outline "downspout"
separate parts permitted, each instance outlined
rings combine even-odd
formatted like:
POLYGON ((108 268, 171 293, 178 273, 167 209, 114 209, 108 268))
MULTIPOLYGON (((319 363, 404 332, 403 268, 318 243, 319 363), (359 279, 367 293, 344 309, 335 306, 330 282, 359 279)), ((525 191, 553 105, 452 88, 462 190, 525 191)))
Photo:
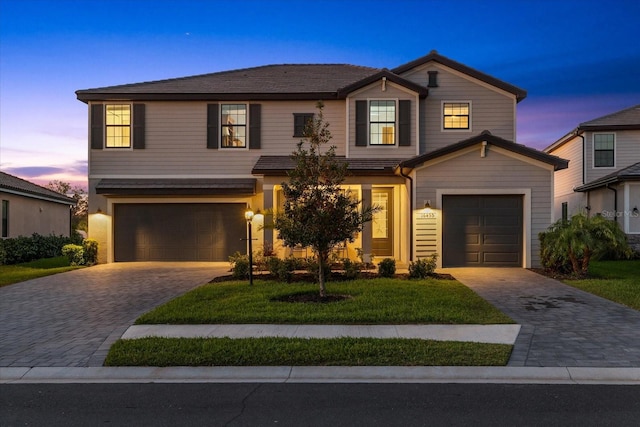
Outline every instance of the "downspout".
POLYGON ((586 182, 586 148, 585 137, 581 134, 580 133, 579 128, 576 128, 575 134, 582 139, 582 184, 583 186, 586 182))
POLYGON ((399 172, 401 176, 410 181, 409 194, 409 198, 410 212, 411 218, 409 222, 409 228, 410 240, 411 238, 410 244, 409 261, 413 261, 413 243, 414 245, 413 238, 414 240, 413 231, 413 179, 409 176, 404 174, 402 166, 398 165, 399 172))
POLYGON ((617 224, 618 223, 617 214, 617 202, 618 200, 617 189, 613 188, 610 187, 608 183, 606 186, 606 188, 614 192, 614 220, 617 224))

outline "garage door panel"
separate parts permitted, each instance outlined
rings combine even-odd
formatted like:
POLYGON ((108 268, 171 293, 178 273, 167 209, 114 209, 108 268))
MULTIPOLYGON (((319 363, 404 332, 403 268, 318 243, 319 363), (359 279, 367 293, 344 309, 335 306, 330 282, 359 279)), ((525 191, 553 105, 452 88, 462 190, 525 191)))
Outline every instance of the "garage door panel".
POLYGON ((523 227, 522 196, 512 195, 507 196, 497 195, 445 195, 443 199, 443 266, 522 266, 522 235, 523 227))
POLYGON ((156 204, 116 204, 114 208, 114 253, 116 261, 227 261, 229 255, 236 251, 246 251, 246 242, 239 240, 246 235, 246 222, 244 218, 245 204, 156 204))

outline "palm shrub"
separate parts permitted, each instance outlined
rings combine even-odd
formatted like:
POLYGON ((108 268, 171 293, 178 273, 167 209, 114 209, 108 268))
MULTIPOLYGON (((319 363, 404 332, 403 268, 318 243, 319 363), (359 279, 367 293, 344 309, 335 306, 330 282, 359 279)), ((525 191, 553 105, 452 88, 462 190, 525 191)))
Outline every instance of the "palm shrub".
POLYGON ((590 261, 599 259, 604 255, 613 251, 623 257, 629 257, 632 252, 628 244, 626 236, 615 221, 610 221, 599 215, 588 217, 582 213, 573 216, 568 220, 560 220, 551 225, 545 232, 538 233, 541 244, 541 263, 546 269, 560 273, 571 273, 582 278, 587 275, 590 261))

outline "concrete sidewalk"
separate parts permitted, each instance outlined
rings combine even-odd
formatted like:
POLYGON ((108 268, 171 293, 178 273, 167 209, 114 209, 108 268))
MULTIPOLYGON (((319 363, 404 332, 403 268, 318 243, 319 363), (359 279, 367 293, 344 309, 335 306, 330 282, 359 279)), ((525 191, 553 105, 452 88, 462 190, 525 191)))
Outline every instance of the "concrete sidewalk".
POLYGON ((0 384, 55 383, 263 383, 267 382, 286 383, 493 383, 516 384, 605 384, 640 385, 640 368, 596 368, 562 367, 543 368, 531 367, 379 367, 364 366, 360 367, 336 366, 273 366, 237 367, 217 366, 213 367, 93 367, 57 368, 53 367, 17 368, 0 368, 0 384))
POLYGON ((222 337, 241 338, 274 337, 297 338, 327 338, 346 337, 369 338, 401 338, 446 341, 456 341, 475 342, 514 345, 520 330, 520 325, 507 324, 503 325, 299 325, 277 324, 209 324, 205 325, 137 325, 129 327, 122 337, 124 339, 133 339, 146 337, 193 338, 201 337, 212 338, 222 337))

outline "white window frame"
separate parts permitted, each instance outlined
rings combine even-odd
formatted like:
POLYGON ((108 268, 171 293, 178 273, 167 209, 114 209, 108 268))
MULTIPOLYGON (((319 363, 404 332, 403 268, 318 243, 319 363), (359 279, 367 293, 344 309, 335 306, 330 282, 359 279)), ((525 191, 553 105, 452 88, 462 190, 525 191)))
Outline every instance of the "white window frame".
POLYGON ((133 150, 133 128, 134 124, 133 111, 133 104, 125 102, 110 102, 104 104, 104 125, 103 148, 107 150, 117 150, 122 151, 133 150), (125 105, 129 107, 130 122, 128 126, 129 128, 129 146, 123 146, 119 147, 115 146, 107 146, 108 137, 107 129, 111 126, 117 126, 115 125, 107 125, 108 110, 108 106, 113 106, 115 105, 125 105))
POLYGON ((367 100, 367 141, 368 147, 389 147, 387 148, 395 147, 399 147, 398 135, 399 119, 399 98, 371 98, 367 100), (371 144, 371 122, 370 118, 371 110, 371 101, 393 101, 395 106, 394 129, 394 144, 371 144))
POLYGON ((219 146, 222 151, 238 151, 249 150, 249 135, 250 123, 249 102, 221 102, 219 108, 220 112, 219 121, 219 129, 218 129, 220 141, 219 146), (222 121, 223 115, 222 110, 224 105, 244 105, 246 117, 244 126, 245 128, 245 146, 241 147, 228 146, 224 146, 223 143, 224 138, 222 134, 222 130, 224 126, 222 121))

